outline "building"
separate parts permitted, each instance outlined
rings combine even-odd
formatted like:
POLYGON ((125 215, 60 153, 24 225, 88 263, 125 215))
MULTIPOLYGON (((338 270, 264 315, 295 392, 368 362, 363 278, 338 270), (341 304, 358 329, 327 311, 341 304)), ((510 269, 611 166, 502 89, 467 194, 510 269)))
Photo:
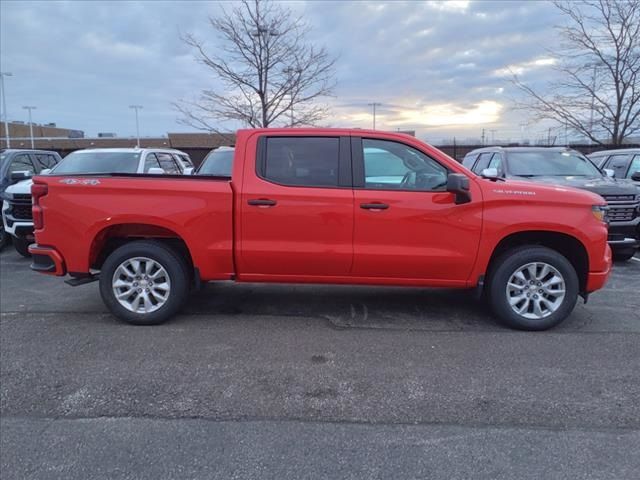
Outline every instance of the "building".
MULTIPOLYGON (((61 128, 57 127, 55 123, 51 123, 43 125, 33 123, 32 128, 34 138, 84 138, 84 132, 76 129, 61 128)), ((25 122, 17 122, 8 122, 8 127, 10 139, 29 139, 31 135, 30 125, 25 122)), ((5 126, 4 122, 0 122, 0 147, 6 148, 5 130, 5 126)))

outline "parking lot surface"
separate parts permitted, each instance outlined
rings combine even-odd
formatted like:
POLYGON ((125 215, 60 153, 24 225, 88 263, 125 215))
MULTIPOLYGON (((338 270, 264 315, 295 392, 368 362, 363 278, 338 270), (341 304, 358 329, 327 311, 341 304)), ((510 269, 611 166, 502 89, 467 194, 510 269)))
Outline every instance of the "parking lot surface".
POLYGON ((95 283, 76 288, 29 270, 28 263, 10 248, 0 253, 0 473, 3 480, 31 478, 467 478, 508 479, 573 478, 614 479, 637 478, 640 459, 640 258, 616 266, 607 288, 578 305, 571 317, 555 330, 537 333, 517 332, 500 327, 483 305, 463 291, 393 288, 211 284, 193 296, 184 314, 160 327, 135 327, 118 322, 105 311, 95 283))

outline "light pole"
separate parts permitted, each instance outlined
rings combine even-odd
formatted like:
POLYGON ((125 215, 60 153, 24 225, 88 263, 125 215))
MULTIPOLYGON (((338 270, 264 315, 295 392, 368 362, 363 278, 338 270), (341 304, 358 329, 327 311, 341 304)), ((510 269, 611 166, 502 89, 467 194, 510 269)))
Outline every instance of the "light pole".
MULTIPOLYGON (((288 75, 287 83, 289 84, 289 88, 293 91, 294 79, 294 73, 298 79, 303 71, 303 69, 299 67, 293 68, 295 67, 288 67, 282 70, 284 74, 288 75)), ((291 128, 295 127, 294 126, 294 105, 295 97, 293 93, 290 93, 290 116, 291 128)))
POLYGON ((377 102, 371 102, 373 103, 368 103, 368 106, 372 106, 373 108, 373 130, 377 129, 376 128, 376 108, 377 106, 381 106, 381 103, 377 102))
POLYGON ((36 109, 36 107, 34 106, 24 106, 21 108, 28 110, 28 117, 30 133, 31 149, 35 149, 33 131, 32 114, 32 110, 36 109))
POLYGON ((0 72, 0 88, 2 91, 3 117, 4 119, 5 139, 7 148, 10 148, 10 139, 8 126, 8 122, 6 102, 4 81, 4 77, 12 76, 12 72, 0 72))
POLYGON ((137 147, 139 148, 140 146, 139 122, 139 118, 138 111, 144 107, 141 105, 131 105, 128 107, 135 110, 136 128, 137 147))

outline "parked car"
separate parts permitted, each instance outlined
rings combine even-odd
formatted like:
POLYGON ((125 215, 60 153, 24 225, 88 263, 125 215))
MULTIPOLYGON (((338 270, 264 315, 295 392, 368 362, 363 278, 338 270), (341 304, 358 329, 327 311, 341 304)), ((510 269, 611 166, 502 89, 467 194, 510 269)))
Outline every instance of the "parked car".
MULTIPOLYGON (((170 149, 151 149, 121 148, 119 149, 97 149, 79 150, 70 154, 56 167, 51 170, 60 173, 98 173, 102 172, 119 173, 188 174, 194 169, 188 155, 181 151, 170 149)), ((3 220, 7 229, 12 235, 15 248, 22 256, 29 256, 28 247, 34 241, 31 208, 31 180, 27 180, 8 187, 5 193, 5 202, 2 212, 3 220)))
POLYGON ((157 324, 175 315, 185 303, 190 288, 204 281, 217 281, 391 285, 482 289, 498 317, 513 327, 534 330, 550 328, 569 316, 580 294, 585 297, 604 286, 611 269, 611 251, 607 243, 606 205, 601 197, 590 192, 514 180, 499 182, 478 177, 438 150, 408 135, 375 131, 337 129, 262 129, 238 131, 231 176, 194 175, 180 178, 145 175, 61 175, 57 168, 51 175, 35 177, 33 188, 36 244, 30 246, 35 271, 59 276, 70 275, 71 286, 99 280, 101 296, 110 310, 121 319, 134 324, 157 324))
MULTIPOLYGON (((6 193, 7 188, 14 184, 41 172, 42 170, 51 168, 57 164, 61 159, 60 155, 53 151, 24 149, 5 149, 0 151, 0 204, 2 207, 2 211, 13 208, 13 197, 6 193)), ((10 241, 10 235, 16 235, 16 225, 13 224, 20 219, 20 214, 27 215, 26 210, 18 207, 16 211, 18 214, 18 218, 14 218, 10 214, 0 225, 0 250, 10 241)), ((17 198, 18 203, 23 199, 17 198)))
POLYGON ((638 186, 640 186, 640 148, 632 148, 628 149, 610 150, 595 152, 587 156, 600 168, 613 171, 615 178, 620 179, 628 179, 632 181, 638 186))
POLYGON ((233 160, 235 149, 234 147, 222 146, 211 151, 205 158, 196 171, 196 174, 201 175, 225 176, 230 177, 232 173, 233 160))
POLYGON ((51 172, 59 174, 110 173, 129 173, 176 174, 190 173, 189 169, 193 168, 188 155, 178 150, 170 149, 142 148, 102 148, 78 150, 71 153, 51 172), (188 162, 183 159, 188 158, 188 162))
POLYGON ((599 194, 606 200, 608 207, 609 233, 609 242, 616 260, 624 261, 632 258, 640 244, 640 191, 630 182, 619 182, 602 172, 588 159, 579 152, 565 148, 531 147, 488 147, 469 152, 464 159, 462 164, 477 174, 490 178, 517 179, 548 183, 579 188, 599 194))

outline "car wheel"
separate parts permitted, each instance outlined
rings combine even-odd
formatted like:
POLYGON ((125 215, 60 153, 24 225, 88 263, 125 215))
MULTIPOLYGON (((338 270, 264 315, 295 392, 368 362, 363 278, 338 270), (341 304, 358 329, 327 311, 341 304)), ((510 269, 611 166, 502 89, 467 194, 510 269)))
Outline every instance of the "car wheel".
POLYGON ((525 330, 544 330, 555 326, 564 320, 572 311, 575 306, 579 290, 579 282, 574 266, 562 255, 554 250, 539 246, 525 246, 508 251, 495 261, 489 276, 488 297, 492 309, 505 324, 513 328, 525 330))
POLYGON ((189 270, 184 260, 173 250, 160 242, 143 240, 128 243, 118 248, 107 257, 100 272, 100 291, 103 301, 113 314, 128 323, 140 325, 152 325, 159 324, 169 319, 180 310, 186 300, 189 290, 189 270))
POLYGON ((636 251, 635 249, 629 249, 625 250, 615 250, 611 253, 613 253, 613 260, 618 262, 622 262, 630 260, 634 255, 635 255, 636 251))
POLYGON ((17 252, 22 256, 26 258, 31 258, 31 255, 28 250, 29 244, 34 243, 22 238, 13 238, 13 244, 17 252))
POLYGON ((9 235, 4 229, 4 227, 0 221, 0 250, 1 250, 8 244, 10 240, 9 235))

